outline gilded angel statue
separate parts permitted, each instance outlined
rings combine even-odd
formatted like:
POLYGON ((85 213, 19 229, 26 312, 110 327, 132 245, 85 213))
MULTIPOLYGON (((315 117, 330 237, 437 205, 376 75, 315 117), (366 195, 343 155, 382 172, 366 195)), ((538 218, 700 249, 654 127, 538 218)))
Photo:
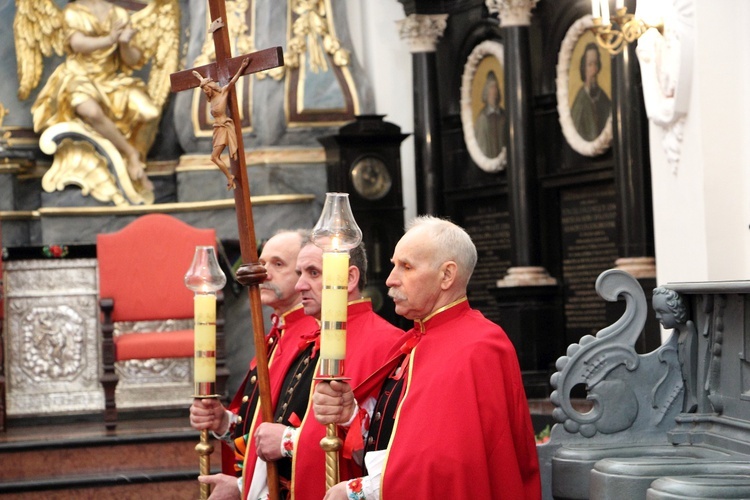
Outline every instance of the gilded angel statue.
POLYGON ((43 188, 49 192, 74 184, 80 186, 84 195, 90 194, 101 201, 123 204, 153 203, 153 187, 145 172, 145 158, 155 138, 162 109, 170 91, 169 74, 177 70, 179 39, 179 0, 153 0, 135 13, 106 0, 75 0, 60 9, 54 0, 17 0, 14 29, 19 81, 18 97, 25 100, 39 84, 43 68, 43 56, 65 55, 65 59, 54 71, 42 88, 31 108, 34 130, 43 133, 39 143, 42 150, 55 156, 54 163, 42 180, 43 188), (132 73, 151 63, 147 84, 132 73))

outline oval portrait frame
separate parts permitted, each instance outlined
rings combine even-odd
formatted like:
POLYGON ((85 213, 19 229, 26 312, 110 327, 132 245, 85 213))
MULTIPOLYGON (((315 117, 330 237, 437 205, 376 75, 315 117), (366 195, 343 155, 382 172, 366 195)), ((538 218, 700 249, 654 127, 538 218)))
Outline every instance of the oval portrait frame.
POLYGON ((472 159, 481 170, 492 173, 504 170, 507 163, 507 149, 504 145, 498 157, 490 158, 485 155, 477 141, 474 125, 472 90, 474 81, 480 62, 486 57, 495 57, 502 68, 504 64, 503 46, 497 41, 485 40, 474 47, 469 55, 465 64, 462 76, 460 104, 462 125, 465 143, 472 159))
POLYGON ((611 114, 598 137, 590 141, 583 138, 578 132, 572 119, 569 101, 569 77, 573 53, 579 39, 585 33, 593 26, 592 15, 586 15, 575 22, 568 30, 561 44, 556 71, 557 103, 560 124, 564 135, 571 148, 580 154, 586 156, 597 156, 607 151, 612 143, 613 135, 612 118, 611 114))

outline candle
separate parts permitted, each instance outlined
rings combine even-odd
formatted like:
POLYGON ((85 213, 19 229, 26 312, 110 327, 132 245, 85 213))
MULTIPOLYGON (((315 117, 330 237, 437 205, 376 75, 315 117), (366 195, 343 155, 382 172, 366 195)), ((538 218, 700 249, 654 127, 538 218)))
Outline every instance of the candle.
MULTIPOLYGON (((216 295, 212 293, 197 293, 194 298, 194 379, 196 395, 209 395, 205 389, 213 385, 216 380, 216 295)), ((213 392, 212 387, 208 392, 213 392)))
POLYGON ((601 10, 602 24, 605 25, 610 25, 611 23, 610 17, 609 2, 608 0, 601 0, 601 10))
POLYGON ((617 10, 622 9, 624 6, 624 0, 616 0, 616 5, 615 3, 616 9, 617 10))
POLYGON ((348 280, 349 257, 348 252, 323 252, 323 285, 321 301, 321 358, 329 360, 344 360, 346 351, 346 330, 348 295, 347 285, 348 280))
POLYGON ((599 18, 601 17, 600 10, 600 3, 599 5, 600 0, 592 0, 592 16, 594 19, 599 18))

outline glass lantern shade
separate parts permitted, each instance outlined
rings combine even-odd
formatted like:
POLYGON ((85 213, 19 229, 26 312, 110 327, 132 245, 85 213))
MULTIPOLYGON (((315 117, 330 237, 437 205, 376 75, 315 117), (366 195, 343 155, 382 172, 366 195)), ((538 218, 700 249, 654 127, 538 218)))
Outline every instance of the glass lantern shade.
POLYGON ((347 193, 326 193, 326 200, 321 215, 312 232, 312 241, 326 252, 333 251, 347 251, 356 247, 362 240, 362 232, 355 220, 351 210, 347 193))
POLYGON ((226 276, 221 269, 217 260, 215 250, 213 246, 197 246, 192 263, 184 278, 185 286, 196 293, 210 293, 215 292, 223 288, 227 281, 226 276))

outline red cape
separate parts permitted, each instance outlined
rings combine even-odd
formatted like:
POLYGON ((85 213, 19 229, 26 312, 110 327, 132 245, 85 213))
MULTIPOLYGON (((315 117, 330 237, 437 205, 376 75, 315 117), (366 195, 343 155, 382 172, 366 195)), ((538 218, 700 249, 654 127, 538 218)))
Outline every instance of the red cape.
MULTIPOLYGON (((412 352, 407 376, 405 393, 398 410, 381 481, 381 499, 429 499, 440 498, 463 499, 539 499, 541 495, 539 472, 533 429, 515 350, 503 330, 463 301, 423 322, 418 322, 412 332, 425 332, 412 352)), ((355 391, 358 400, 363 401, 368 395, 377 397, 383 379, 396 364, 394 360, 355 391)))
MULTIPOLYGON (((319 329, 318 323, 313 317, 305 315, 303 309, 300 305, 282 315, 283 326, 281 336, 269 359, 269 373, 272 403, 272 407, 275 408, 284 378, 289 368, 300 352, 299 347, 303 335, 310 335, 319 329)), ((237 460, 234 449, 222 442, 222 472, 231 475, 237 475, 235 465, 237 460)), ((237 413, 242 403, 249 373, 243 382, 229 407, 230 411, 237 413)), ((259 423, 257 407, 253 412, 253 421, 248 428, 254 431, 259 423)), ((254 357, 250 364, 251 369, 255 367, 256 362, 254 357)), ((257 383, 253 389, 257 391, 257 383)))
MULTIPOLYGON (((360 383, 388 359, 405 333, 374 313, 369 298, 349 303, 347 314, 347 344, 345 368, 345 376, 350 378, 349 383, 354 386, 360 383)), ((325 427, 316 421, 309 400, 308 409, 300 427, 300 432, 295 448, 292 467, 291 500, 321 500, 325 495, 325 453, 320 447, 320 441, 325 435, 325 427)), ((340 458, 340 479, 345 480, 361 473, 355 465, 349 461, 340 458)), ((250 468, 246 473, 243 498, 246 498, 252 478, 252 465, 255 461, 254 446, 251 450, 246 462, 250 468)), ((293 349, 283 349, 285 359, 291 357, 280 376, 271 376, 273 386, 274 377, 279 379, 274 405, 278 398, 278 393, 286 371, 296 356, 289 353, 293 349)), ((277 348, 281 347, 287 333, 285 333, 277 348)), ((274 370, 274 374, 281 372, 281 362, 278 371, 274 370)), ((278 362, 274 358, 274 366, 278 362)))

